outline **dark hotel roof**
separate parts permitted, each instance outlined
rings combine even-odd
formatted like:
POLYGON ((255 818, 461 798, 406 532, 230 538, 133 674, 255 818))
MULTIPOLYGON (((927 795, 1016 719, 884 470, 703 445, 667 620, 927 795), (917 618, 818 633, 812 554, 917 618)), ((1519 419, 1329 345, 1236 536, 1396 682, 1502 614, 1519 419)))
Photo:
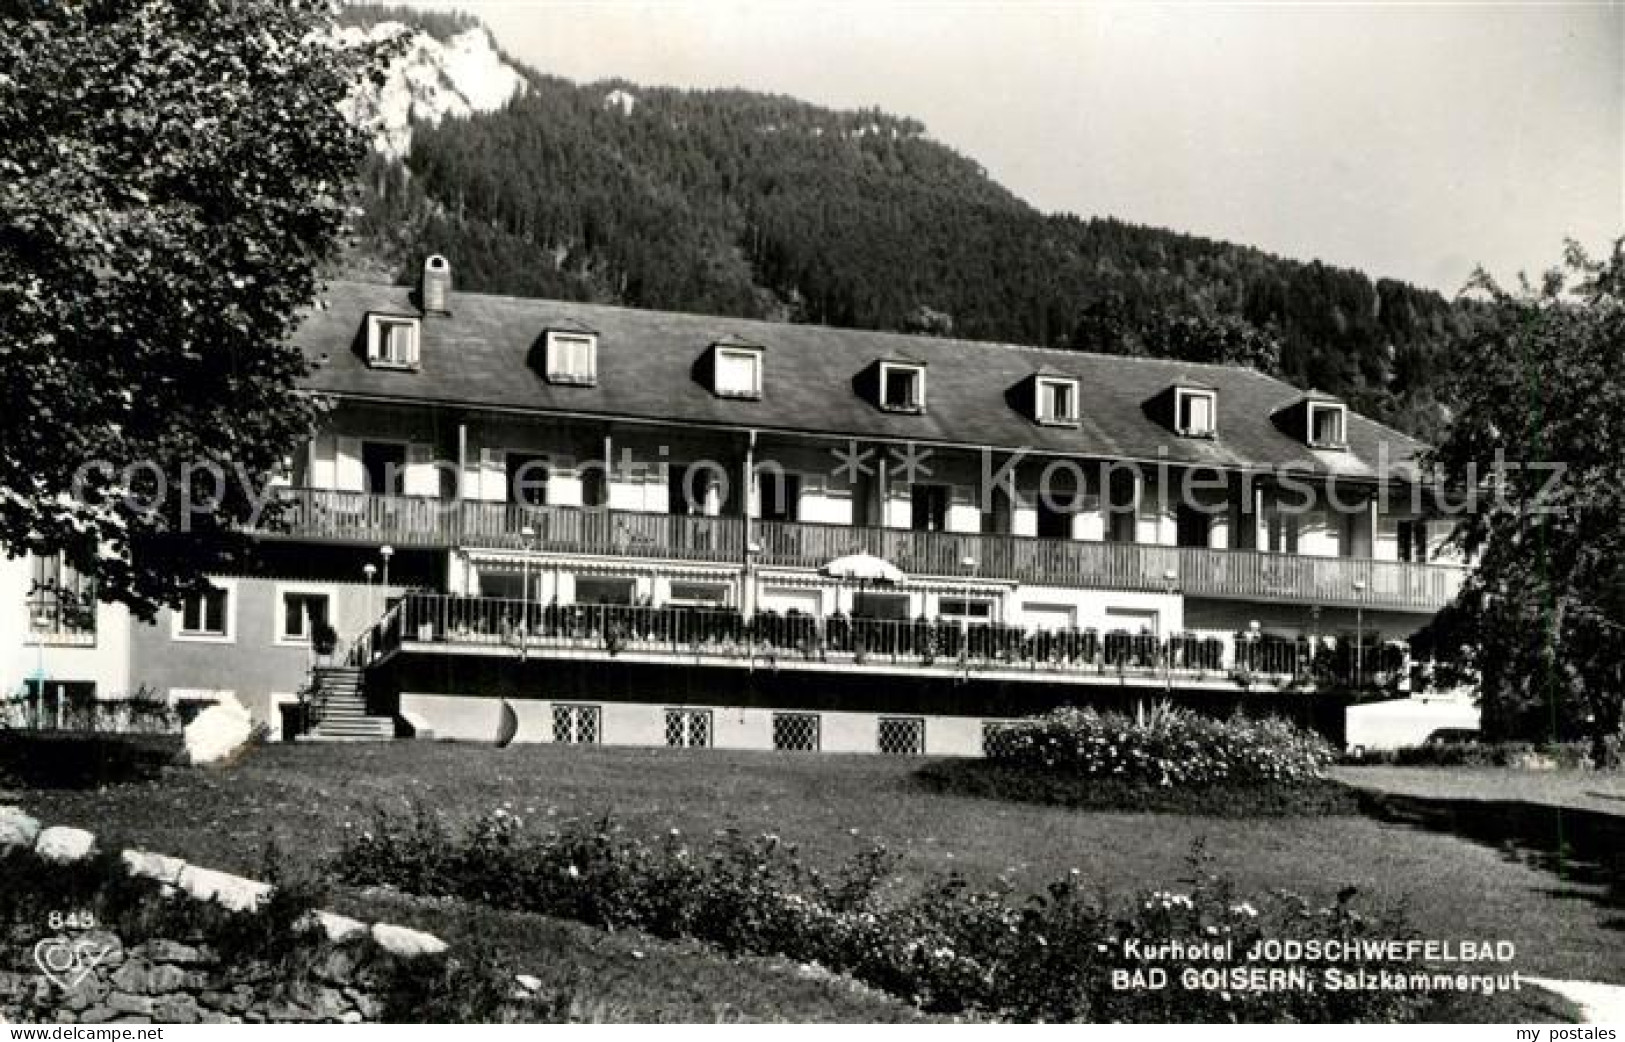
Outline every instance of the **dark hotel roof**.
POLYGON ((412 288, 336 281, 293 336, 315 366, 309 389, 349 397, 737 428, 983 446, 1082 456, 1212 464, 1221 467, 1289 468, 1361 479, 1375 478, 1380 445, 1386 444, 1392 472, 1406 473, 1420 442, 1350 411, 1346 450, 1313 450, 1288 430, 1278 414, 1306 398, 1306 392, 1249 369, 909 335, 456 292, 448 315, 423 316, 418 370, 370 369, 363 348, 368 313, 419 314, 412 288), (700 361, 713 344, 732 340, 766 347, 761 399, 720 398, 706 385, 700 361), (885 412, 862 393, 862 375, 878 361, 902 357, 928 365, 927 408, 921 415, 885 412), (547 383, 540 360, 547 329, 598 332, 596 386, 563 386, 547 383), (1159 416, 1152 402, 1176 384, 1217 391, 1217 436, 1210 439, 1177 436, 1159 416), (1031 418, 1018 388, 1036 372, 1079 380, 1081 418, 1076 426, 1041 426, 1031 418))

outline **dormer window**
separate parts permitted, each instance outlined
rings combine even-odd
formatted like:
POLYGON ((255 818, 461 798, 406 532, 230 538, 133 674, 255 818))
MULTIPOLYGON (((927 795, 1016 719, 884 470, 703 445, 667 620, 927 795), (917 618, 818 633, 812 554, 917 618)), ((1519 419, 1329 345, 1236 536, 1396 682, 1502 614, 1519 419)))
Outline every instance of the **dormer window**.
POLYGON ((1216 393, 1212 390, 1193 388, 1178 388, 1176 395, 1176 430, 1180 435, 1190 437, 1213 438, 1216 434, 1216 393))
POLYGON ((374 368, 417 369, 419 362, 419 320, 413 317, 382 315, 370 315, 368 319, 367 344, 367 363, 374 368))
POLYGON ((887 411, 922 413, 925 408, 925 369, 923 365, 889 361, 881 363, 880 373, 879 404, 887 411))
POLYGON ((1077 380, 1060 377, 1039 377, 1036 382, 1036 419, 1039 423, 1051 425, 1073 425, 1079 422, 1079 385, 1077 380))
POLYGON ((718 345, 713 346, 713 390, 718 396, 753 399, 759 399, 762 395, 763 377, 763 352, 759 347, 739 345, 718 345))
POLYGON ((1346 408, 1342 403, 1322 402, 1310 402, 1308 412, 1308 424, 1309 444, 1316 448, 1339 449, 1346 447, 1346 408))
POLYGON ((566 385, 591 386, 596 385, 596 360, 597 334, 589 332, 552 330, 547 332, 546 353, 546 377, 549 383, 566 385))

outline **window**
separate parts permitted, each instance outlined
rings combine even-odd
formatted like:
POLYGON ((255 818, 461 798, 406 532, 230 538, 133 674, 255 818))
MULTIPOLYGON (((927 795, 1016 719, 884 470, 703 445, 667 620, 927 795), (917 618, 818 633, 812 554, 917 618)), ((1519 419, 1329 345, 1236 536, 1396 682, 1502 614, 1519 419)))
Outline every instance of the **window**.
POLYGON ((284 591, 281 596, 281 620, 278 635, 283 642, 306 643, 311 641, 316 630, 327 624, 329 619, 330 597, 325 593, 298 591, 284 591))
POLYGON ((714 359, 714 391, 719 395, 733 397, 760 398, 762 394, 762 352, 751 348, 732 348, 716 347, 714 359))
POLYGON ((81 574, 59 555, 32 557, 32 585, 28 600, 29 632, 35 640, 45 643, 94 643, 96 628, 95 590, 93 580, 81 574))
POLYGON ((368 364, 377 368, 413 369, 419 365, 419 321, 415 318, 369 315, 368 334, 368 364))
POLYGON ((1309 407, 1309 422, 1310 444, 1315 447, 1324 448, 1341 448, 1346 445, 1345 426, 1346 408, 1340 404, 1311 403, 1309 407))
POLYGON ((946 620, 961 620, 971 623, 988 623, 992 621, 994 605, 992 599, 959 597, 941 597, 938 603, 938 616, 946 620))
POLYGON ((1216 395, 1210 391, 1181 388, 1176 394, 1177 402, 1176 430, 1179 434, 1192 437, 1214 437, 1216 430, 1216 395))
POLYGON ((203 639, 225 639, 231 636, 231 602, 229 589, 218 587, 204 593, 191 595, 185 599, 181 610, 177 614, 175 636, 182 638, 203 639))
POLYGON ((1180 547, 1205 547, 1209 546, 1213 515, 1200 506, 1181 502, 1176 509, 1176 545, 1180 547))
POLYGON ((511 503, 538 507, 546 505, 550 475, 547 456, 512 451, 504 453, 508 499, 511 503))
POLYGON ((1050 502, 1049 496, 1040 496, 1037 505, 1037 537, 1049 539, 1070 539, 1072 535, 1073 511, 1050 502))
POLYGON ((919 412, 925 409, 925 371, 923 366, 901 363, 883 362, 880 371, 880 403, 886 410, 908 412, 919 412))
POLYGON ((904 621, 909 620, 909 598, 907 594, 863 592, 854 594, 852 615, 857 618, 886 619, 904 621))
POLYGON ((679 516, 716 516, 721 515, 723 500, 727 492, 727 475, 717 463, 706 462, 691 465, 673 464, 668 467, 668 513, 679 516))
POLYGON ((567 705, 555 704, 553 708, 553 742, 561 744, 600 744, 601 734, 601 707, 586 705, 567 705))
POLYGON ((983 723, 982 732, 983 756, 995 757, 1013 750, 1014 744, 1014 736, 1010 723, 989 721, 983 723))
POLYGON ((1147 633, 1156 634, 1160 632, 1160 613, 1154 610, 1108 607, 1105 613, 1107 627, 1112 630, 1121 630, 1133 634, 1147 633))
POLYGON ((607 507, 609 502, 609 482, 606 467, 600 462, 590 462, 582 465, 580 472, 583 505, 588 508, 600 508, 607 507))
POLYGON ((628 578, 583 577, 576 578, 576 603, 584 605, 630 605, 634 602, 635 580, 628 578))
POLYGON ((894 755, 923 755, 925 748, 925 721, 921 718, 903 718, 881 717, 878 724, 878 751, 883 754, 894 755))
POLYGON ((669 747, 682 748, 709 748, 712 744, 712 713, 708 710, 678 709, 667 709, 665 715, 665 727, 666 743, 669 747))
POLYGON ((363 441, 361 447, 362 465, 366 480, 366 491, 379 495, 399 496, 404 494, 405 476, 407 464, 407 445, 397 442, 363 441))
POLYGON ((723 583, 709 583, 672 581, 667 603, 673 605, 715 607, 726 606, 729 589, 728 585, 723 583))
POLYGON ((947 529, 950 490, 948 486, 916 484, 911 489, 912 508, 911 513, 911 528, 916 531, 941 532, 947 529))
POLYGON ((1275 553, 1297 554, 1299 550, 1300 518, 1297 513, 1286 512, 1277 507, 1267 512, 1266 525, 1266 551, 1275 553))
POLYGON ((1427 521, 1419 519, 1411 519, 1398 521, 1398 559, 1405 562, 1418 563, 1425 563, 1428 558, 1427 521))
POLYGON ((793 522, 798 520, 802 483, 800 475, 771 470, 762 470, 758 474, 759 514, 763 520, 793 522))
POLYGON ((820 748, 820 721, 817 714, 807 713, 774 713, 772 717, 773 735, 773 745, 776 750, 814 752, 820 748))
POLYGON ((1055 632, 1074 628, 1076 621, 1076 608, 1070 605, 1049 603, 1026 602, 1021 605, 1021 615, 1027 628, 1040 631, 1055 632))
POLYGON ((1043 424, 1065 425, 1077 423, 1079 418, 1078 407, 1079 394, 1077 381, 1067 379, 1039 378, 1037 382, 1037 420, 1043 424))
POLYGON ((596 384, 596 358, 597 336, 591 333, 551 331, 547 332, 546 354, 546 378, 550 383, 569 385, 590 386, 596 384))

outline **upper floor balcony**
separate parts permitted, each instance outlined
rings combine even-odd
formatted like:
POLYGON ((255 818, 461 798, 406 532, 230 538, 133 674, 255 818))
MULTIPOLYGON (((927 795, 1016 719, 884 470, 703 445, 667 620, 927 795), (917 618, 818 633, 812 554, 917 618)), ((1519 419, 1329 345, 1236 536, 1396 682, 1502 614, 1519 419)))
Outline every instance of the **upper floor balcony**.
POLYGON ((1182 593, 1186 596, 1406 611, 1435 611, 1453 598, 1464 576, 1461 567, 1348 557, 1321 557, 1256 551, 825 524, 559 506, 540 506, 310 489, 287 490, 285 524, 274 535, 313 540, 408 547, 466 547, 581 555, 744 564, 747 558, 756 566, 813 569, 841 556, 862 552, 886 559, 911 577, 987 579, 1088 589, 1182 593))

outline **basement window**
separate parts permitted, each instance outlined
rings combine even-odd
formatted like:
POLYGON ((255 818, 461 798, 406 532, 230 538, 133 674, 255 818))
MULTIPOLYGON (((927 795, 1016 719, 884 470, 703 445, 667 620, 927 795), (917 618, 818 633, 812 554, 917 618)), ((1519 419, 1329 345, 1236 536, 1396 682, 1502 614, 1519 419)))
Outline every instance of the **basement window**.
POLYGON ((597 335, 592 333, 563 331, 548 331, 546 345, 546 379, 553 384, 581 386, 592 386, 596 384, 596 359, 597 335))
POLYGON ((1346 447, 1346 407, 1339 403, 1310 403, 1308 414, 1308 428, 1310 445, 1317 448, 1341 449, 1346 447))
POLYGON ((413 370, 419 366, 419 321, 415 318, 371 314, 368 319, 367 356, 369 366, 375 368, 413 370))
POLYGON ((924 366, 897 362, 882 362, 880 369, 880 406, 889 411, 919 413, 925 410, 925 371, 924 366))

